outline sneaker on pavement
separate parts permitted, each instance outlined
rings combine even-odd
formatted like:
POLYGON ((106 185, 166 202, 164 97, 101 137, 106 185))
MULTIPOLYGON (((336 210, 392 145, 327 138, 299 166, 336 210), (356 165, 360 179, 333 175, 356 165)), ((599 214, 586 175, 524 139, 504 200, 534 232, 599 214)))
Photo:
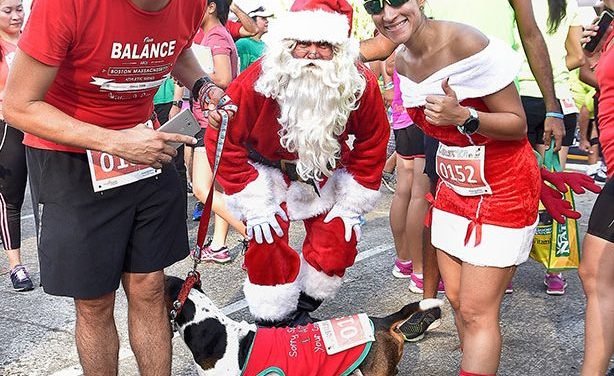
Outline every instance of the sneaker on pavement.
POLYGON ((550 295, 563 295, 567 286, 567 282, 561 273, 546 273, 544 280, 544 284, 546 285, 546 293, 550 295))
POLYGON ((203 213, 204 207, 202 203, 201 202, 197 202, 194 207, 192 217, 193 221, 199 221, 201 218, 203 213))
POLYGON ((510 281, 507 287, 506 286, 505 294, 510 294, 514 292, 513 285, 511 281, 510 281))
POLYGON ((438 284, 438 293, 445 293, 445 286, 442 280, 440 280, 438 284))
POLYGON ((388 172, 384 171, 382 175, 382 183, 390 192, 394 193, 396 188, 396 178, 393 172, 388 172))
POLYGON ((15 291, 28 291, 33 290, 34 286, 29 274, 26 269, 23 265, 16 265, 10 272, 10 277, 13 287, 15 291))
POLYGON ((437 307, 421 312, 417 312, 410 316, 409 319, 399 326, 399 328, 405 340, 409 342, 413 342, 421 340, 424 336, 426 332, 435 329, 441 325, 441 308, 437 307))
POLYGON ((593 178, 596 183, 605 183, 607 179, 607 173, 605 164, 603 164, 600 160, 599 162, 591 165, 587 166, 587 170, 586 173, 592 178, 593 178))
POLYGON ((410 276, 409 286, 409 290, 413 293, 418 294, 422 294, 424 285, 423 278, 418 277, 415 273, 412 272, 410 276))
POLYGON ((218 250, 214 250, 209 246, 204 246, 201 251, 200 258, 201 262, 213 262, 222 264, 227 263, 231 261, 231 257, 229 252, 226 246, 224 246, 218 250))
POLYGON ((397 258, 395 258, 394 266, 392 271, 392 275, 397 278, 402 279, 406 279, 411 277, 411 273, 413 272, 413 265, 412 261, 404 262, 403 262, 397 258))

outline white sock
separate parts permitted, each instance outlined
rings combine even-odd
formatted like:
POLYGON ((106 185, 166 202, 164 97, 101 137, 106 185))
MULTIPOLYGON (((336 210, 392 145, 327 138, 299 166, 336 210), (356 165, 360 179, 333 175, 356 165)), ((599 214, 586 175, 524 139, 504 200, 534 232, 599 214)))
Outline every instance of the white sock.
POLYGON ((423 273, 412 273, 419 279, 423 279, 423 273))

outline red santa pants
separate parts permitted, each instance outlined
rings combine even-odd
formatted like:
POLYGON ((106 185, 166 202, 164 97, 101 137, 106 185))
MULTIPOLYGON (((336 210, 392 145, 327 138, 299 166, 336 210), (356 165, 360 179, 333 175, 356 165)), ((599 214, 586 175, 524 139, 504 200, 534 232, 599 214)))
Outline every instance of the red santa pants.
MULTIPOLYGON (((318 216, 303 220, 306 232, 306 236, 303 245, 302 253, 305 261, 316 270, 330 276, 342 277, 349 266, 353 265, 357 252, 355 235, 353 234, 349 243, 344 240, 344 223, 339 217, 328 223, 323 223, 326 213, 318 216)), ((272 286, 294 282, 299 274, 301 262, 298 253, 290 247, 288 235, 289 223, 277 218, 284 233, 283 237, 279 237, 273 232, 274 244, 265 243, 259 244, 252 239, 249 244, 245 259, 245 263, 249 280, 253 285, 272 286)))

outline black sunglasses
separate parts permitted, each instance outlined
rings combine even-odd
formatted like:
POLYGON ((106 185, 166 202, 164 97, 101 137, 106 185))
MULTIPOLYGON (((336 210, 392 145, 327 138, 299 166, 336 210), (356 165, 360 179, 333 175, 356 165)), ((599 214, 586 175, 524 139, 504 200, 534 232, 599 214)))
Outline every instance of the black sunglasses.
POLYGON ((406 2, 410 0, 366 0, 363 5, 368 14, 373 15, 381 13, 384 7, 384 1, 393 7, 399 7, 406 3, 406 2))

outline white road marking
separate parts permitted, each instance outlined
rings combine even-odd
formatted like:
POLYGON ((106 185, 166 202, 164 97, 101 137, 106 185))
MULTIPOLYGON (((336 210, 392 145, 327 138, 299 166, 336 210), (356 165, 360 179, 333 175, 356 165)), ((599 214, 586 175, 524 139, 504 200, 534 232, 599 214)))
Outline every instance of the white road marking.
MULTIPOLYGON (((377 246, 358 253, 355 262, 356 263, 372 257, 389 250, 393 248, 393 245, 389 243, 377 246)), ((77 364, 63 369, 50 375, 52 376, 82 376, 83 374, 81 366, 77 364)), ((221 310, 224 314, 229 315, 248 307, 245 299, 241 299, 222 308, 221 310)), ((130 349, 121 347, 120 349, 118 358, 120 362, 123 360, 133 357, 134 355, 130 349)), ((180 336, 176 332, 173 338, 180 336)))

